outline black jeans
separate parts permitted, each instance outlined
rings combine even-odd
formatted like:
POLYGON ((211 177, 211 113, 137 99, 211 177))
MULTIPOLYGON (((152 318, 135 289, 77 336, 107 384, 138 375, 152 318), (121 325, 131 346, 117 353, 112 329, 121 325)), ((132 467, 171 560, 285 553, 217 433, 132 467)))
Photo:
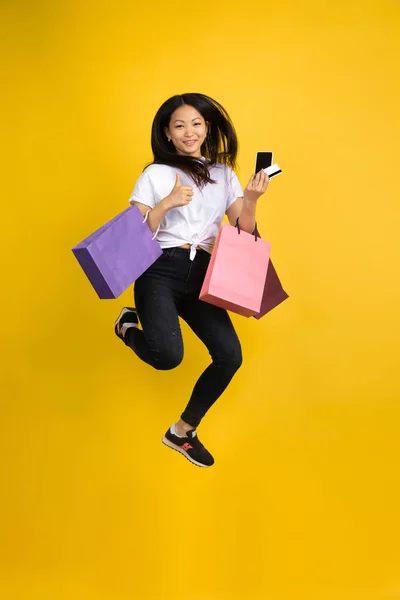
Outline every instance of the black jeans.
POLYGON ((210 254, 202 250, 198 250, 194 261, 190 261, 189 250, 181 248, 163 250, 163 254, 135 283, 135 303, 142 329, 127 328, 125 342, 140 359, 159 370, 173 369, 179 365, 183 358, 183 342, 178 316, 183 319, 206 346, 212 358, 212 362, 199 378, 181 418, 193 427, 197 427, 208 410, 221 395, 242 363, 242 356, 240 343, 229 316, 225 310, 199 300, 199 295, 210 259, 210 254))

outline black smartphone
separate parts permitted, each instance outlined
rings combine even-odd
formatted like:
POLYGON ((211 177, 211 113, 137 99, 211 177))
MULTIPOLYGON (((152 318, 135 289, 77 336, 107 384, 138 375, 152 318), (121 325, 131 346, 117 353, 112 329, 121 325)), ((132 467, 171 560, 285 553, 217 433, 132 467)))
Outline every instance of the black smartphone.
POLYGON ((273 161, 273 152, 257 152, 256 156, 255 173, 257 173, 262 169, 264 169, 272 165, 273 161))

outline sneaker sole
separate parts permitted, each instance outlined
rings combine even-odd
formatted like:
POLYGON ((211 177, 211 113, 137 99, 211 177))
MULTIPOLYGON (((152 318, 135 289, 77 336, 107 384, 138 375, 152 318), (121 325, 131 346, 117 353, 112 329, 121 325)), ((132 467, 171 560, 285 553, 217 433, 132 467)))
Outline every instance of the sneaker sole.
POLYGON ((196 461, 188 455, 186 451, 185 451, 180 447, 176 445, 171 442, 164 436, 162 439, 162 441, 165 445, 174 450, 180 453, 188 460, 193 464, 197 466, 202 468, 206 468, 211 466, 213 465, 205 465, 196 461))

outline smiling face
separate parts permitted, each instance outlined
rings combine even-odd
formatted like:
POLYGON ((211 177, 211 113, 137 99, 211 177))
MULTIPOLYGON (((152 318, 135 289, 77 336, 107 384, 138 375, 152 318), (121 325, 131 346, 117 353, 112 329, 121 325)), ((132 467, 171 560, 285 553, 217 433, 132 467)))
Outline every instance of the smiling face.
POLYGON ((165 135, 173 141, 169 143, 174 145, 178 154, 195 157, 201 157, 201 147, 207 135, 208 129, 208 125, 202 116, 193 106, 187 105, 183 105, 172 113, 169 126, 165 128, 165 135))

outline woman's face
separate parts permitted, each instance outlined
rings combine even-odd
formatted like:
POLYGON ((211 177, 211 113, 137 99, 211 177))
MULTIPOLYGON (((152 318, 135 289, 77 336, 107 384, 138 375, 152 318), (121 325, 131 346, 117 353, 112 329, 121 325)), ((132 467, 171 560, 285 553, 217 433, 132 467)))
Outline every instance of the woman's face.
POLYGON ((169 143, 174 145, 178 154, 196 157, 201 157, 201 147, 207 135, 208 129, 208 125, 202 116, 193 106, 187 105, 183 105, 172 113, 169 126, 165 128, 165 135, 173 141, 169 143))

